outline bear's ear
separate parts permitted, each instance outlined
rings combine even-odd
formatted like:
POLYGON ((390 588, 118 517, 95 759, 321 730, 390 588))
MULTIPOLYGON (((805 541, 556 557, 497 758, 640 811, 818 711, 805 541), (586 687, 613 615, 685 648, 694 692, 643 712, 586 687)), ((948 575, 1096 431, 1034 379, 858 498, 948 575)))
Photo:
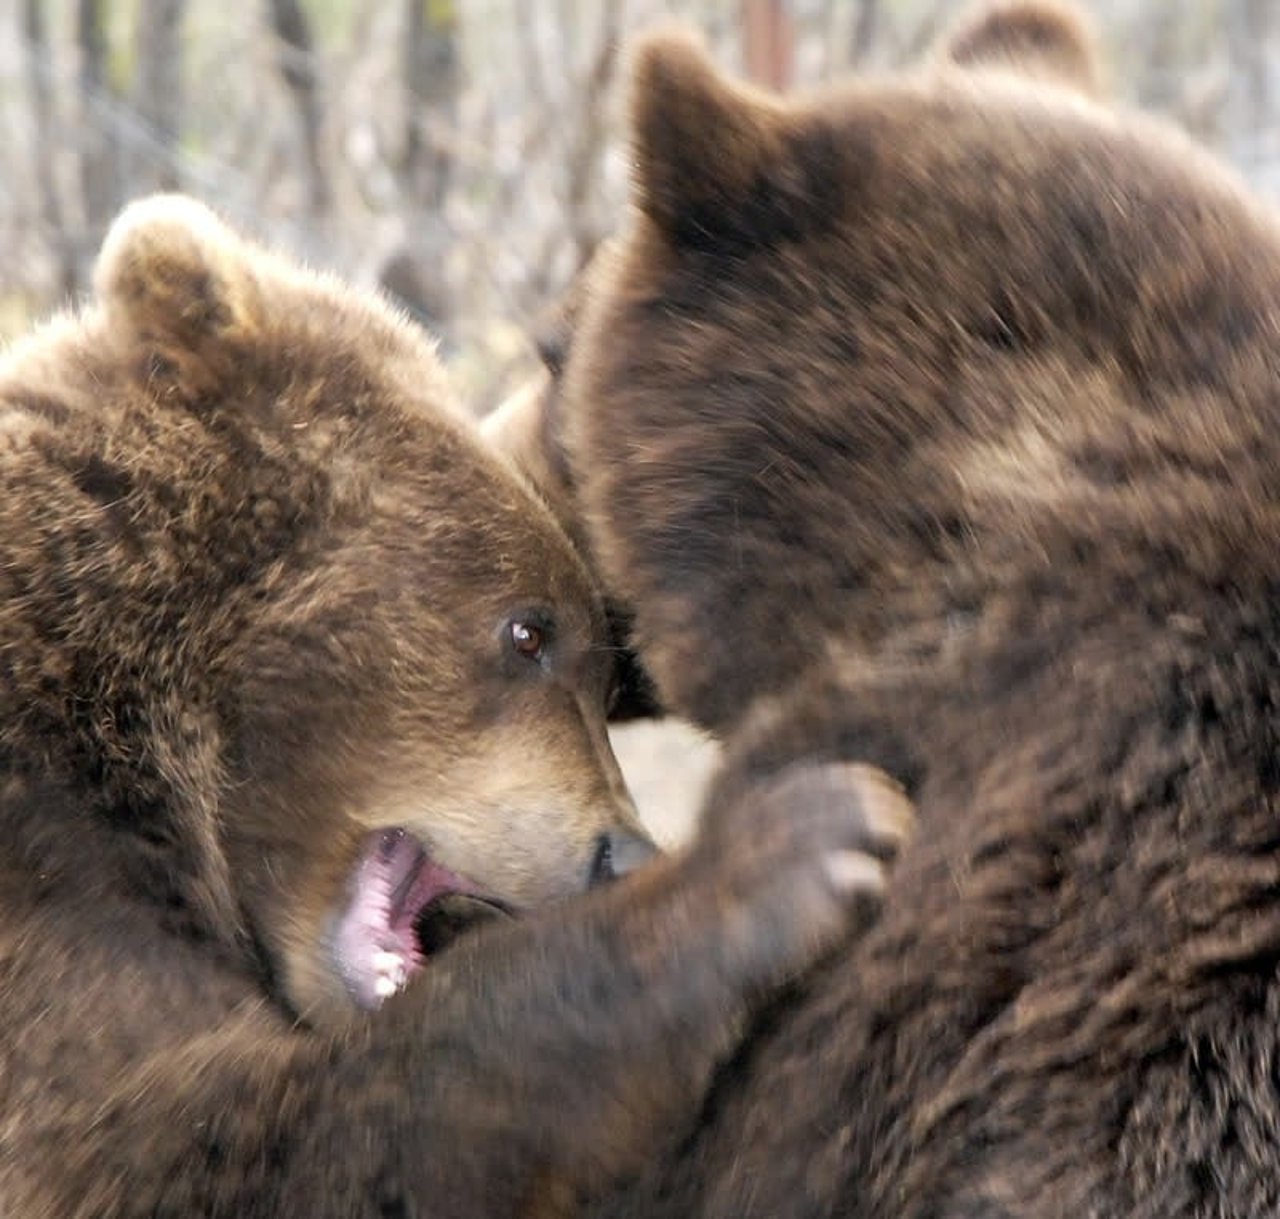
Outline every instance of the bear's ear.
POLYGON ((258 293, 246 244, 201 203, 181 195, 156 195, 130 204, 109 228, 94 275, 97 295, 114 326, 132 341, 146 345, 177 366, 189 366, 201 356, 224 348, 230 338, 248 331, 258 293))
POLYGON ((951 63, 964 67, 996 67, 1067 86, 1093 97, 1104 92, 1102 62, 1095 31, 1085 15, 1073 5, 1052 0, 990 0, 979 5, 959 21, 942 43, 942 56, 951 63))
POLYGON ((631 117, 636 201, 641 211, 676 243, 703 246, 730 240, 748 243, 766 242, 801 223, 812 202, 813 175, 807 170, 799 122, 779 101, 749 87, 728 82, 715 71, 697 38, 686 30, 667 30, 649 35, 637 45, 633 59, 631 117))

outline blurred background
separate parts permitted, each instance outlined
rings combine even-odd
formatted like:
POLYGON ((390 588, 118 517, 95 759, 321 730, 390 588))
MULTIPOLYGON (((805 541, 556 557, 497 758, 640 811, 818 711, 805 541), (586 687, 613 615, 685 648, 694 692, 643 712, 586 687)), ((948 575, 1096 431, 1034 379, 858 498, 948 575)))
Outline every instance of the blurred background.
MULTIPOLYGON (((776 87, 804 86, 913 59, 962 7, 960 0, 0 0, 0 339, 85 289, 104 228, 125 200, 162 187, 197 193, 239 225, 308 259, 397 294, 441 338, 462 390, 478 412, 495 403, 530 366, 526 324, 571 277, 616 218, 627 187, 625 148, 619 137, 627 38, 633 31, 673 14, 701 27, 723 67, 776 87)), ((1170 114, 1239 165, 1265 192, 1280 192, 1280 84, 1277 79, 1278 0, 1109 0, 1095 4, 1119 95, 1170 114)))
MULTIPOLYGON (((245 230, 364 285, 381 285, 439 336, 461 393, 479 414, 499 401, 535 364, 527 328, 612 227, 626 196, 626 149, 620 136, 628 36, 668 15, 700 27, 723 67, 775 88, 801 87, 911 61, 964 6, 963 0, 0 0, 0 341, 86 291, 103 230, 127 199, 158 189, 180 189, 200 196, 245 230)), ((1106 41, 1115 93, 1127 100, 1166 113, 1235 163, 1263 193, 1280 196, 1280 0, 1097 0, 1093 6, 1106 41)), ((715 752, 680 726, 641 726, 619 735, 619 750, 640 804, 663 839, 680 837, 715 752)))

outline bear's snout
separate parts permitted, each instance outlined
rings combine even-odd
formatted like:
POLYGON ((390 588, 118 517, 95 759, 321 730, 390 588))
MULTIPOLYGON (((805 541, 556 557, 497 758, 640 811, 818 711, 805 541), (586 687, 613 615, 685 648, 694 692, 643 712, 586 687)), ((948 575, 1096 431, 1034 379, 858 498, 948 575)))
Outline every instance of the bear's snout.
POLYGON ((658 854, 658 847, 647 837, 630 830, 613 830, 600 835, 588 878, 589 887, 594 888, 610 883, 636 869, 658 854))

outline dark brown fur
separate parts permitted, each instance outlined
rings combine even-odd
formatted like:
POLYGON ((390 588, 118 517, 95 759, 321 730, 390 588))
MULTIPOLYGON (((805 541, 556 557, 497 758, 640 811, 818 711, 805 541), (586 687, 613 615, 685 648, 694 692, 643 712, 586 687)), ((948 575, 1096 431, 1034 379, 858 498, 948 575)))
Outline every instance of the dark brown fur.
POLYGON ((1164 125, 1087 101, 1074 78, 1097 79, 1078 22, 1025 3, 972 20, 928 70, 786 103, 722 81, 689 41, 660 36, 638 53, 633 114, 637 205, 625 235, 598 270, 566 373, 561 435, 588 538, 611 591, 636 610, 636 639, 665 704, 728 740, 731 757, 710 807, 721 809, 797 758, 868 759, 910 783, 926 826, 895 874, 882 924, 777 1010, 724 1075, 687 1147, 607 1213, 680 1217, 1272 1216, 1280 1206, 1280 498, 1280 227, 1229 173, 1164 125), (1050 59, 1076 68, 1049 74, 1027 31, 1050 31, 1050 59))
POLYGON ((602 834, 637 829, 604 735, 611 664, 606 616, 586 570, 544 506, 451 407, 429 343, 381 305, 246 245, 191 200, 160 199, 133 206, 112 230, 99 265, 97 303, 44 328, 6 354, 0 379, 0 1212, 29 1219, 195 1216, 554 1215, 628 1169, 687 1114, 751 1003, 843 931, 849 900, 874 897, 907 815, 900 796, 868 771, 802 765, 734 810, 754 831, 708 843, 585 899, 475 933, 435 959, 373 1015, 354 1011, 326 946, 366 830, 407 825, 441 861, 523 908, 584 890, 602 834), (504 625, 534 608, 547 616, 547 650, 540 664, 514 653, 504 625), (782 820, 773 805, 800 801, 812 815, 782 820))
MULTIPOLYGON (((561 435, 561 402, 564 370, 590 277, 590 268, 579 275, 562 300, 547 312, 536 332, 536 345, 544 367, 482 421, 481 428, 487 441, 510 459, 539 494, 589 566, 593 562, 583 519, 577 508, 577 494, 561 435)), ((652 680, 637 658, 631 645, 632 621, 628 610, 609 600, 606 605, 615 657, 615 686, 609 709, 610 722, 662 717, 662 712, 652 680)))

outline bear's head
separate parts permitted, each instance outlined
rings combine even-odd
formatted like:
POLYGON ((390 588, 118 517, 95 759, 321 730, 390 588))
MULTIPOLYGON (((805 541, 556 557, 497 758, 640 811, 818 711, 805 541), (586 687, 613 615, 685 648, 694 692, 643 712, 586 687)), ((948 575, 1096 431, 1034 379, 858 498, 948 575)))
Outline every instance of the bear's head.
POLYGON ((430 341, 381 302, 246 243, 195 201, 163 196, 132 205, 111 229, 98 263, 95 306, 54 322, 12 350, 0 375, 7 424, 3 457, 6 605, 0 616, 5 759, 15 769, 59 768, 110 829, 132 886, 218 941, 255 945, 295 1010, 317 1018, 381 1002, 458 926, 496 908, 524 908, 583 889, 649 851, 607 740, 605 710, 616 674, 604 607, 587 570, 545 506, 454 409, 430 341))
POLYGON ((635 612, 635 641, 663 705, 724 737, 758 696, 783 692, 798 675, 849 653, 914 664, 962 637, 1009 571, 1074 587, 1079 597, 1152 591, 1139 550, 1181 548, 1182 524, 1203 500, 1186 482, 1221 460, 1216 393, 1262 376, 1236 312, 1243 284, 1261 302, 1272 290, 1269 263, 1250 254, 1271 248, 1271 222, 1249 203, 1235 181, 1175 130, 1097 101, 1098 62, 1086 24, 1063 4, 1005 0, 964 20, 921 68, 783 100, 722 78, 688 34, 659 32, 636 48, 632 102, 633 202, 622 230, 589 272, 549 426, 499 429, 513 447, 543 443, 562 514, 576 516, 609 595, 635 612), (1121 471, 1156 448, 1179 456, 1140 501, 1126 491, 1121 471), (1167 413, 1140 410, 1155 397, 1171 404, 1167 413))

